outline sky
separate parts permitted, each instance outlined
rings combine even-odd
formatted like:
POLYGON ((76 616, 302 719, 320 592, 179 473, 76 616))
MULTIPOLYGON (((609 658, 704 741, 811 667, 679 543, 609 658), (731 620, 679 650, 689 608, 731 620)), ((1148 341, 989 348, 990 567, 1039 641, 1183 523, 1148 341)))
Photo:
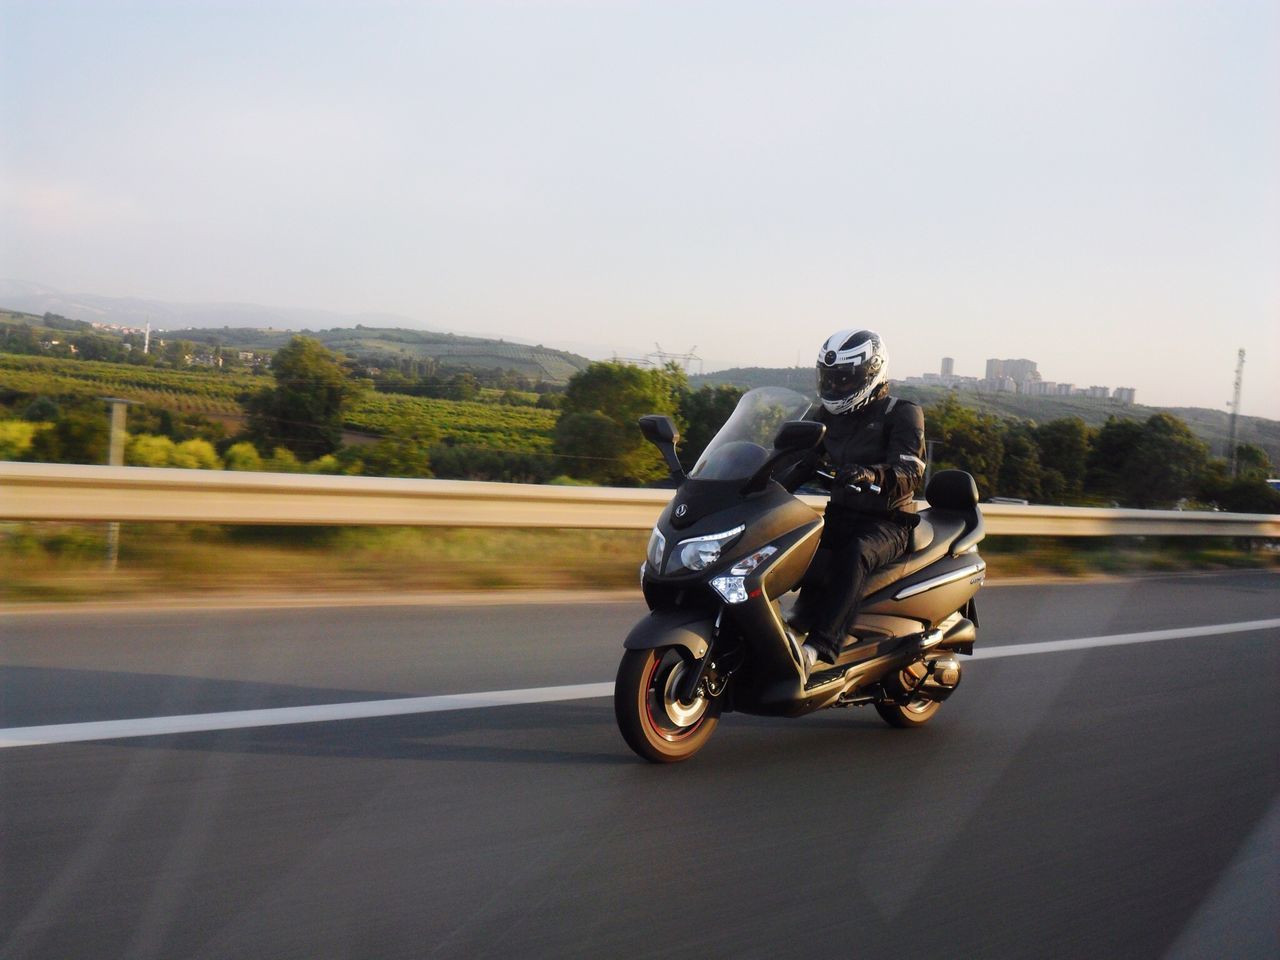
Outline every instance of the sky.
POLYGON ((1045 379, 1137 388, 1139 402, 1222 408, 1230 398, 1237 348, 1248 351, 1242 413, 1280 418, 1280 3, 1248 2, 805 0, 457 0, 453 2, 84 2, 0 0, 0 274, 72 293, 406 314, 433 329, 504 335, 602 356, 696 349, 706 368, 809 364, 829 334, 846 326, 880 331, 897 377, 937 370, 940 356, 955 357, 957 373, 981 376, 986 357, 1034 358, 1045 379))

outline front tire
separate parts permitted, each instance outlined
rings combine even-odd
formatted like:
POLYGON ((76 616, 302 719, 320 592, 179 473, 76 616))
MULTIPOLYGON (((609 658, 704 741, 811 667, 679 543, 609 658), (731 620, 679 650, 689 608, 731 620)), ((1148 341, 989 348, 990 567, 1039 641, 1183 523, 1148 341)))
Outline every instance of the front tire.
POLYGON ((709 739, 717 724, 722 705, 719 698, 700 695, 688 702, 674 695, 687 670, 694 669, 696 662, 688 658, 683 648, 670 646, 653 649, 625 651, 617 675, 614 695, 616 719, 622 736, 634 752, 652 763, 671 763, 685 760, 694 755, 709 739))

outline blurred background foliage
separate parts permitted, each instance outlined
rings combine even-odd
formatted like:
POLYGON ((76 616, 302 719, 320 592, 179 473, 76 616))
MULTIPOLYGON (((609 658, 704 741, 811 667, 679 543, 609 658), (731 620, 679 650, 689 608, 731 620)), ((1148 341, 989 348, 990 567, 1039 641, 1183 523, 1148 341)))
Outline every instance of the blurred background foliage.
MULTIPOLYGON (((334 352, 312 337, 294 335, 275 350, 266 366, 192 367, 185 341, 173 341, 144 364, 140 352, 78 328, 64 355, 55 355, 21 328, 3 327, 0 357, 0 459, 103 464, 108 441, 104 395, 129 398, 127 464, 144 466, 427 477, 530 483, 587 483, 630 486, 664 482, 666 468, 635 427, 638 417, 651 412, 671 416, 681 433, 680 460, 689 468, 732 411, 743 390, 727 385, 692 386, 680 366, 642 367, 620 362, 593 362, 561 383, 532 381, 514 369, 467 370, 418 361, 380 368, 334 352)), ((1280 512, 1280 494, 1265 483, 1275 469, 1261 446, 1236 444, 1236 474, 1178 416, 1162 411, 1139 421, 1114 415, 1096 427, 1073 415, 1042 422, 992 414, 948 394, 924 405, 934 468, 956 467, 973 473, 983 497, 1009 497, 1047 504, 1204 508, 1260 513, 1280 512)))

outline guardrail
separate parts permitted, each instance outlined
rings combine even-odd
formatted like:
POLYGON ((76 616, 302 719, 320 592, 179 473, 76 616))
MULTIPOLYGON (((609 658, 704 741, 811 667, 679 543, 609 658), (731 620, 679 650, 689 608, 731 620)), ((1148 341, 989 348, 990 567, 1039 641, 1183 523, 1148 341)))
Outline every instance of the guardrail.
MULTIPOLYGON (((403 525, 648 529, 672 494, 671 490, 549 486, 442 480, 426 480, 31 463, 0 462, 0 520, 199 522, 226 524, 403 525)), ((1146 535, 1280 537, 1280 515, 1267 515, 983 504, 989 535, 1072 536, 1146 535)), ((804 497, 812 506, 821 507, 825 497, 804 497)))

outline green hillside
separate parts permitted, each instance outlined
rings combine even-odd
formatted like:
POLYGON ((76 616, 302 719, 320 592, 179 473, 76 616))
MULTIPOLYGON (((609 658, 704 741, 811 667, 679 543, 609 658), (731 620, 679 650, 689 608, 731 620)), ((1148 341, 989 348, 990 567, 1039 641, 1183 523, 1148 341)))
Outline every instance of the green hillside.
MULTIPOLYGON (((317 331, 301 331, 318 340, 330 349, 370 364, 394 365, 400 359, 429 360, 443 367, 477 370, 499 369, 512 370, 529 379, 563 383, 590 362, 586 358, 564 351, 497 340, 407 329, 357 326, 317 331)), ((180 339, 238 350, 264 352, 282 348, 297 331, 225 327, 166 331, 163 336, 168 339, 180 339)))

